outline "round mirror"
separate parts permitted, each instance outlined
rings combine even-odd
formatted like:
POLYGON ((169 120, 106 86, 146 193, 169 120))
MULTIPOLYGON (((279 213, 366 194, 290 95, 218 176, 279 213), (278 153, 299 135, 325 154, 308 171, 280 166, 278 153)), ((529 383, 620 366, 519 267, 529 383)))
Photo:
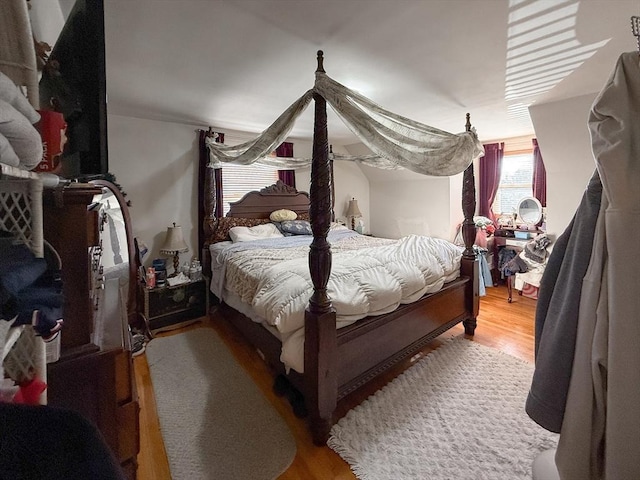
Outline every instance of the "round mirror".
POLYGON ((518 218, 520 222, 532 225, 538 224, 542 218, 542 206, 538 199, 531 197, 524 197, 519 203, 517 209, 518 218))

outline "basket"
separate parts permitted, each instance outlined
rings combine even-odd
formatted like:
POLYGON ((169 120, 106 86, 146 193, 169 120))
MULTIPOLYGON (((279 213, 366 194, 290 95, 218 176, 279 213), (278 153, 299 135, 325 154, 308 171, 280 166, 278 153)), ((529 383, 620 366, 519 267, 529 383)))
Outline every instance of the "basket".
MULTIPOLYGON (((37 257, 44 257, 42 198, 42 182, 36 173, 21 170, 0 163, 0 229, 12 232, 18 239, 28 245, 37 257)), ((46 364, 47 348, 45 342, 38 336, 30 325, 7 328, 6 323, 11 323, 11 319, 0 319, 4 324, 0 330, 0 350, 2 361, 0 372, 3 379, 6 375, 17 382, 35 375, 46 383, 46 364)), ((40 403, 46 404, 46 391, 40 396, 40 403)))

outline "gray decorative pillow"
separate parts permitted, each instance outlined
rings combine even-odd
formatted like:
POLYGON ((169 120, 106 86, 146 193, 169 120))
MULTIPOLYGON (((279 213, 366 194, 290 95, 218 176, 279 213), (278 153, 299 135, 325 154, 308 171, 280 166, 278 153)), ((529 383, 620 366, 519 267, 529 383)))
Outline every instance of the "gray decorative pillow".
POLYGON ((292 220, 290 221, 284 221, 280 223, 280 228, 283 233, 287 233, 295 235, 313 235, 311 228, 310 222, 305 220, 292 220))

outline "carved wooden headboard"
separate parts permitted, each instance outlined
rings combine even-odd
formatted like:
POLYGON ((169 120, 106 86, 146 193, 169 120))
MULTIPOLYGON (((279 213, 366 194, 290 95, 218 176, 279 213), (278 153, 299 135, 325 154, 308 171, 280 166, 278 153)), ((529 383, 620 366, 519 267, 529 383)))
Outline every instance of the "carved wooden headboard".
POLYGON ((307 214, 309 210, 309 195, 305 192, 300 192, 293 187, 288 186, 279 180, 274 184, 264 188, 259 191, 253 191, 246 194, 237 202, 230 203, 230 210, 226 216, 231 217, 256 218, 269 218, 270 213, 276 210, 283 209, 287 209, 292 210, 299 214, 307 214))
POLYGON ((253 191, 246 194, 238 201, 230 203, 230 210, 224 218, 211 218, 211 233, 205 240, 201 250, 204 274, 209 275, 210 261, 208 245, 212 243, 228 240, 228 232, 231 227, 240 225, 251 226, 269 222, 271 212, 281 209, 287 209, 295 211, 300 219, 309 220, 309 210, 310 202, 308 193, 298 191, 294 188, 286 185, 280 181, 273 185, 264 188, 259 191, 253 191))

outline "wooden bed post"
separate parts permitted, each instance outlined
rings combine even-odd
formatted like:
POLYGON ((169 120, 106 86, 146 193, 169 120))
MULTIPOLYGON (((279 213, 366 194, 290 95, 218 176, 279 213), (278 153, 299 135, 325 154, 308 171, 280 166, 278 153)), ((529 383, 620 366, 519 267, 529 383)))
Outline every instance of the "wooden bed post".
MULTIPOLYGON (((472 162, 464 171, 463 178, 462 207, 464 218, 462 225, 462 234, 465 246, 461 263, 461 273, 471 278, 466 296, 468 304, 467 307, 473 316, 463 321, 466 334, 473 335, 477 324, 476 320, 479 310, 479 269, 478 264, 473 246, 475 242, 476 232, 475 222, 473 218, 476 210, 476 194, 475 189, 474 166, 472 162)), ((471 131, 470 114, 467 112, 465 128, 467 132, 471 131)))
MULTIPOLYGON (((306 396, 310 427, 314 443, 318 445, 326 444, 332 424, 333 413, 337 404, 337 347, 336 314, 326 289, 331 270, 332 257, 329 243, 326 238, 330 227, 332 208, 332 182, 328 152, 326 99, 314 92, 315 110, 313 154, 310 193, 310 222, 314 237, 310 247, 309 258, 310 275, 314 286, 314 291, 305 312, 305 336, 304 359, 305 376, 309 395, 306 396)), ((322 51, 318 51, 318 72, 324 72, 322 61, 322 51)))

